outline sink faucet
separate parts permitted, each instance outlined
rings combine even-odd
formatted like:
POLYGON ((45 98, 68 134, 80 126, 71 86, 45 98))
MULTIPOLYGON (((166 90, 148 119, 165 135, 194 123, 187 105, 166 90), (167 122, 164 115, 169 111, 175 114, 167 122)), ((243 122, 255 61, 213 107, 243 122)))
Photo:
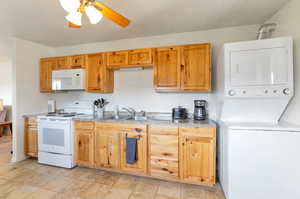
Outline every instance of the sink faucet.
POLYGON ((136 114, 136 111, 132 108, 122 108, 122 110, 124 110, 129 113, 131 118, 135 118, 136 114))

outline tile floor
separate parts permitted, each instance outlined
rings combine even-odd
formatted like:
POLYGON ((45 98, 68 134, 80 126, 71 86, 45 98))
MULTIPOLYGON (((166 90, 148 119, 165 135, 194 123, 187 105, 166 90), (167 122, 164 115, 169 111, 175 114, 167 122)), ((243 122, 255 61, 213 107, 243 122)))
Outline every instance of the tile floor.
MULTIPOLYGON (((4 161, 5 157, 0 163, 0 199, 224 199, 223 193, 218 185, 212 188, 208 187, 189 185, 178 183, 174 183, 163 181, 114 173, 92 169, 78 167, 74 169, 65 169, 38 164, 36 160, 30 159, 18 163, 12 164, 4 161)), ((0 150, 0 158, 5 154, 4 150, 0 150)))

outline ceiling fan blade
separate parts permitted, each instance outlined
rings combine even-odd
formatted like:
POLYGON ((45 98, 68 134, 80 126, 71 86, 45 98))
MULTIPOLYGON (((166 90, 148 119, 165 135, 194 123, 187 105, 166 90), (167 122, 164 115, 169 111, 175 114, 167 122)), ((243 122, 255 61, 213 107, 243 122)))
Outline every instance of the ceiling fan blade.
POLYGON ((69 28, 72 28, 77 29, 82 27, 80 26, 79 26, 70 22, 68 24, 69 28))
POLYGON ((130 20, 129 20, 123 16, 111 9, 105 5, 99 2, 95 1, 94 4, 95 7, 100 10, 105 17, 111 20, 117 24, 123 27, 127 27, 130 23, 130 20))

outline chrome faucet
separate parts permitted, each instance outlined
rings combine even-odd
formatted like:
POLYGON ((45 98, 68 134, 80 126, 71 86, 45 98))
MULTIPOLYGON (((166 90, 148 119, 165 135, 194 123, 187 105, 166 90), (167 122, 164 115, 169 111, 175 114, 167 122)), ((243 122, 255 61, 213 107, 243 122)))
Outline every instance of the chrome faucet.
POLYGON ((124 110, 129 113, 131 118, 134 119, 136 115, 136 111, 132 108, 122 108, 122 110, 124 110))

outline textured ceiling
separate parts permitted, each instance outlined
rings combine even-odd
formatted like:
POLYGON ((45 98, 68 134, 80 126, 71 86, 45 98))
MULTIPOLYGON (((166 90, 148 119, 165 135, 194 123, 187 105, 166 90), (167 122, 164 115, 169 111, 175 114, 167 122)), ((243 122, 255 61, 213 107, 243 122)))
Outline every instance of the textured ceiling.
POLYGON ((59 4, 59 0, 10 0, 0 5, 0 24, 2 33, 24 39, 52 46, 61 46, 121 39, 184 32, 220 28, 234 26, 256 24, 262 23, 270 17, 289 0, 185 0, 102 0, 102 2, 129 18, 132 22, 129 27, 123 29, 105 18, 98 25, 90 25, 86 17, 84 20, 84 26, 80 29, 69 29, 64 18, 66 14, 59 4))

